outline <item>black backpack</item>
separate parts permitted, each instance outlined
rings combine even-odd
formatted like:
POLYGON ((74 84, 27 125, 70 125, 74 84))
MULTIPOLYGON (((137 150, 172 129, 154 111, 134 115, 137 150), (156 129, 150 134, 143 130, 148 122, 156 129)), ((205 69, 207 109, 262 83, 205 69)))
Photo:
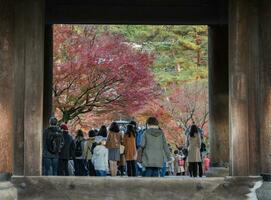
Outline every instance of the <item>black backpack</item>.
POLYGON ((48 129, 49 131, 46 141, 47 149, 51 154, 55 154, 59 153, 64 145, 64 139, 61 132, 55 131, 48 129))
POLYGON ((75 146, 75 156, 77 157, 81 157, 83 153, 83 151, 81 143, 83 141, 80 140, 78 141, 76 141, 75 146))
POLYGON ((200 152, 202 152, 206 151, 206 147, 205 143, 202 142, 201 145, 200 152))

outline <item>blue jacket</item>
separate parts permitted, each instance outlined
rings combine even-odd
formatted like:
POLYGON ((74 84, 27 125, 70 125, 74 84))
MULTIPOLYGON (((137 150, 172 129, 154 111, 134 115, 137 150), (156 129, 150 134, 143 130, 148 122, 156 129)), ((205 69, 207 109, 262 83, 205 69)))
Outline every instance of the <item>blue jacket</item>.
POLYGON ((144 130, 142 129, 138 131, 137 130, 136 137, 136 147, 137 149, 141 148, 142 136, 143 138, 144 130))

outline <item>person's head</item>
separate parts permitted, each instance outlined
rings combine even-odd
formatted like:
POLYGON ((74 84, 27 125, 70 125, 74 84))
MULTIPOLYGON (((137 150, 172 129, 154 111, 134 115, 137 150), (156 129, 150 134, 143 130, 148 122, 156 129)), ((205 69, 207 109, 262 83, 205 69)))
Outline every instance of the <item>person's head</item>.
POLYGON ((56 126, 58 122, 58 121, 55 117, 51 117, 49 120, 49 124, 52 126, 56 126))
POLYGON ((198 129, 196 125, 192 125, 190 131, 189 135, 191 136, 189 137, 195 137, 195 133, 196 135, 198 133, 198 129))
POLYGON ((159 124, 158 120, 154 117, 150 117, 148 118, 146 123, 148 124, 146 125, 153 126, 158 126, 159 124))
POLYGON ((133 120, 128 123, 133 126, 136 131, 138 127, 137 128, 137 124, 135 120, 134 122, 133 120))
POLYGON ((95 136, 95 141, 97 145, 105 145, 106 141, 106 139, 105 138, 101 136, 97 136, 96 138, 95 136))
POLYGON ((195 123, 194 119, 191 119, 190 125, 193 126, 191 125, 195 125, 195 123))
POLYGON ((132 124, 128 124, 127 127, 126 133, 124 134, 126 134, 130 137, 133 135, 135 138, 135 130, 133 125, 132 124))
POLYGON ((117 133, 121 131, 120 130, 119 126, 116 122, 112 122, 110 126, 109 131, 117 133))
POLYGON ((98 136, 107 137, 107 130, 106 126, 103 125, 103 127, 102 125, 98 133, 98 136))
POLYGON ((61 126, 60 127, 63 132, 64 133, 68 133, 68 128, 66 124, 61 124, 61 126))
POLYGON ((101 143, 101 145, 105 146, 106 144, 106 139, 104 137, 101 143))
POLYGON ((176 149, 174 152, 175 155, 178 155, 179 153, 178 149, 177 151, 176 149))
POLYGON ((89 138, 92 138, 96 136, 96 134, 94 130, 89 130, 88 134, 89 138))
POLYGON ((76 131, 76 138, 83 138, 84 136, 84 134, 82 130, 80 129, 76 131))

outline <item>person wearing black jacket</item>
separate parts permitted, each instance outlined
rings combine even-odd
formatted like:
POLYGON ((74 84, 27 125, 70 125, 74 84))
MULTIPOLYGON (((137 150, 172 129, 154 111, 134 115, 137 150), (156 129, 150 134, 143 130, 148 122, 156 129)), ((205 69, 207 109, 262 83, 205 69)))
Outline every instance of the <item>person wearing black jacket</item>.
POLYGON ((43 135, 42 160, 43 170, 42 174, 46 176, 56 176, 57 174, 58 165, 59 153, 63 145, 62 131, 61 130, 57 124, 58 122, 56 118, 55 117, 51 117, 49 121, 49 127, 44 130, 43 135))
POLYGON ((64 146, 62 148, 59 154, 58 169, 58 175, 61 176, 69 176, 68 167, 68 162, 71 157, 72 157, 71 152, 73 150, 71 150, 73 142, 73 139, 71 135, 69 134, 67 125, 63 124, 60 127, 63 133, 64 142, 64 146))

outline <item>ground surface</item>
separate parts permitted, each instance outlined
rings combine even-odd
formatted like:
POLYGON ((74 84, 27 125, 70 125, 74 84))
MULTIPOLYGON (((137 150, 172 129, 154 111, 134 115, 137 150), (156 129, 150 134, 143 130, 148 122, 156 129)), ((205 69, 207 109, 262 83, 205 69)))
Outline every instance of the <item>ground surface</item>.
MULTIPOLYGON (((17 200, 101 200, 128 200, 153 200, 151 199, 160 200, 194 200, 192 199, 201 200, 209 199, 222 200, 226 199, 228 200, 257 199, 255 191, 257 187, 262 185, 261 177, 246 177, 210 178, 195 179, 187 178, 143 178, 112 178, 108 177, 104 178, 78 177, 13 177, 11 181, 15 187, 9 187, 11 186, 9 182, 5 182, 6 186, 6 190, 0 183, 0 200, 16 200, 16 193, 18 196, 17 200)), ((258 200, 269 200, 270 195, 268 196, 265 190, 270 188, 270 184, 264 184, 265 189, 261 190, 258 189, 258 193, 264 198, 258 200)))
POLYGON ((258 189, 257 190, 257 195, 258 199, 263 200, 271 200, 271 182, 264 182, 262 186, 258 189))

